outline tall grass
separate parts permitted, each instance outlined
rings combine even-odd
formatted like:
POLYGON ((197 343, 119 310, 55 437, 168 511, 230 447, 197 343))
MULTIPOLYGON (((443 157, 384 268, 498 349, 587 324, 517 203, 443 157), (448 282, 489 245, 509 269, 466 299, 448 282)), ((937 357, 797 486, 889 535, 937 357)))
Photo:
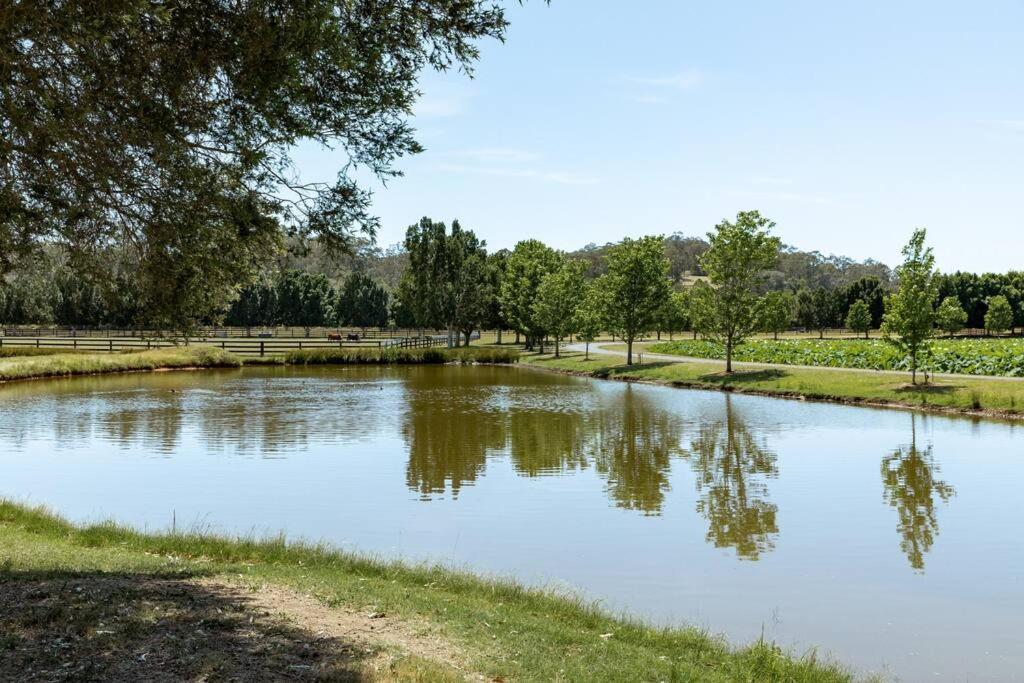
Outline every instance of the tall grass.
POLYGON ((211 347, 191 347, 189 348, 161 349, 128 354, 60 354, 26 357, 17 357, 0 360, 0 381, 34 378, 68 376, 163 369, 231 367, 241 367, 241 359, 230 353, 211 347))
POLYGON ((19 357, 42 356, 76 353, 82 353, 74 349, 58 348, 38 348, 31 346, 19 346, 6 346, 0 347, 0 358, 19 357))
POLYGON ((518 351, 511 349, 499 349, 472 347, 465 347, 454 349, 431 348, 417 349, 392 348, 330 348, 297 350, 286 353, 283 358, 285 364, 304 365, 332 364, 337 365, 370 364, 441 364, 453 362, 458 363, 513 363, 518 361, 518 351))

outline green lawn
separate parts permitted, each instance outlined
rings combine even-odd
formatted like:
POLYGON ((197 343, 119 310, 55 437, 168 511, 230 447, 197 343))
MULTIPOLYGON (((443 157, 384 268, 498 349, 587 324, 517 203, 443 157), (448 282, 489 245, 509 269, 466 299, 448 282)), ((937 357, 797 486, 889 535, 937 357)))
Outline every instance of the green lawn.
MULTIPOLYGON (((155 578, 179 582, 195 577, 220 578, 252 587, 272 584, 315 596, 320 603, 339 609, 378 612, 407 622, 451 644, 465 671, 475 671, 494 681, 848 681, 852 677, 838 666, 819 661, 812 652, 798 658, 764 642, 737 649, 697 629, 662 629, 611 616, 584 602, 524 588, 511 582, 488 580, 434 566, 408 566, 344 554, 322 546, 287 544, 282 540, 229 540, 193 534, 144 534, 110 524, 78 528, 42 511, 0 501, 0 623, 0 675, 17 673, 8 666, 17 656, 45 663, 47 653, 24 650, 59 639, 64 644, 54 657, 68 666, 106 666, 120 657, 139 657, 131 648, 145 630, 172 628, 170 617, 147 587, 155 578), (119 582, 114 596, 95 587, 111 576, 119 582), (74 652, 97 652, 98 662, 75 662, 74 652), (32 597, 27 608, 12 609, 16 595, 32 597), (143 608, 148 617, 127 622, 124 615, 143 608)), ((233 616, 238 608, 226 605, 214 609, 191 597, 187 598, 210 619, 197 621, 206 637, 235 643, 232 630, 252 628, 253 616, 233 616)), ((452 667, 429 662, 416 662, 408 675, 388 675, 399 680, 453 680, 452 667)), ((204 660, 187 664, 214 678, 230 664, 217 659, 216 652, 200 653, 204 660)), ((303 623, 291 623, 289 641, 303 643, 303 623)), ((92 672, 103 677, 110 669, 92 672)), ((355 675, 341 680, 362 680, 355 675)))
POLYGON ((968 412, 985 412, 1017 416, 1024 414, 1024 384, 1020 381, 963 377, 942 378, 928 385, 909 386, 909 376, 879 372, 787 367, 759 368, 742 368, 730 375, 724 374, 724 363, 651 361, 627 367, 624 357, 592 354, 588 362, 582 353, 571 352, 556 360, 552 355, 524 354, 520 362, 537 367, 613 379, 647 381, 686 387, 752 392, 788 397, 901 405, 919 408, 968 412))

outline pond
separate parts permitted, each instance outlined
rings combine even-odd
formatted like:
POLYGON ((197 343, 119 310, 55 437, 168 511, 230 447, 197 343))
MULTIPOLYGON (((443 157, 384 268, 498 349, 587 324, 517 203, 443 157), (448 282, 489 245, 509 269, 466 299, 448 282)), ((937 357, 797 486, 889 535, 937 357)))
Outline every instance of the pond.
POLYGON ((763 635, 800 653, 813 646, 862 671, 884 671, 908 680, 1008 680, 1024 672, 1024 495, 1024 429, 1014 424, 572 378, 523 368, 469 367, 351 367, 136 374, 0 386, 0 496, 47 506, 78 522, 110 518, 152 530, 191 526, 214 532, 272 534, 330 542, 343 548, 415 560, 440 560, 454 566, 582 593, 607 607, 664 623, 692 623, 744 643, 763 635))

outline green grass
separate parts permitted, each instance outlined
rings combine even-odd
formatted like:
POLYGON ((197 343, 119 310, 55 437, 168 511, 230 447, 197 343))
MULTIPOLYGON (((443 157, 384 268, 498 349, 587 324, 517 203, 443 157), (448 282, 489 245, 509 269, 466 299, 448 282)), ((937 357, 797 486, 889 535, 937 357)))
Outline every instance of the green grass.
POLYGON ((248 365, 442 364, 447 363, 518 363, 519 353, 516 349, 478 347, 410 349, 388 348, 331 348, 298 350, 279 355, 244 358, 213 347, 192 346, 127 353, 75 353, 67 352, 0 358, 0 382, 13 380, 163 369, 202 368, 233 368, 248 365))
POLYGON ((123 354, 71 353, 0 359, 0 381, 24 379, 163 369, 190 368, 238 367, 243 364, 240 358, 224 351, 210 347, 181 347, 123 354))
POLYGON ((892 404, 924 409, 963 412, 984 412, 1015 416, 1024 415, 1024 384, 1020 381, 963 377, 943 378, 928 385, 909 386, 909 376, 867 371, 788 367, 740 369, 730 375, 724 374, 724 363, 651 361, 627 367, 624 357, 592 355, 588 362, 581 353, 573 352, 555 360, 551 355, 523 354, 522 363, 547 369, 613 379, 648 381, 675 386, 757 393, 780 396, 858 403, 892 404))
MULTIPOLYGON (((471 669, 498 681, 609 681, 632 680, 665 681, 848 681, 852 676, 837 665, 819 660, 813 653, 797 657, 763 641, 738 648, 693 628, 665 629, 613 616, 584 601, 527 588, 509 581, 485 579, 439 566, 412 566, 344 553, 325 546, 287 542, 282 538, 265 540, 217 538, 196 533, 146 534, 110 523, 78 527, 42 510, 0 501, 0 585, 19 576, 47 574, 99 575, 115 572, 136 577, 190 574, 239 577, 253 585, 272 582, 310 593, 329 606, 360 610, 373 609, 420 624, 457 646, 471 669)), ((436 680, 428 665, 416 665, 416 680, 436 680)))
MULTIPOLYGON (((843 340, 824 340, 810 339, 773 341, 757 339, 738 346, 734 352, 734 359, 742 362, 750 362, 864 369, 909 371, 909 360, 892 346, 880 340, 849 339, 843 340)), ((955 374, 1024 377, 1024 339, 937 339, 932 342, 932 357, 926 364, 933 372, 955 374)), ((724 346, 715 342, 700 340, 680 340, 655 344, 648 347, 651 352, 703 358, 723 359, 725 354, 724 346)))
POLYGON ((9 345, 0 347, 0 358, 39 356, 56 355, 61 354, 78 353, 74 350, 65 348, 36 348, 32 346, 9 345))
POLYGON ((507 349, 480 347, 405 349, 392 347, 380 349, 374 348, 333 348, 298 350, 287 353, 280 357, 284 364, 303 365, 334 364, 340 365, 353 364, 442 364, 451 362, 462 363, 512 363, 517 362, 519 354, 516 349, 507 349))

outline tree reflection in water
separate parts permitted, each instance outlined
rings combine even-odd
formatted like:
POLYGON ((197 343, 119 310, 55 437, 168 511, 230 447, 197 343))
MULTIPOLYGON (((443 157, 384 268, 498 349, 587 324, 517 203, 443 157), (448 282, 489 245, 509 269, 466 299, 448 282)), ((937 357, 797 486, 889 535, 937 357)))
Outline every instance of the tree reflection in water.
POLYGON ((592 453, 597 470, 606 477, 609 496, 617 506, 642 512, 647 515, 656 515, 661 513, 665 493, 669 490, 670 457, 682 454, 683 422, 678 416, 653 404, 644 393, 628 385, 621 395, 615 395, 613 406, 604 406, 589 415, 585 431, 588 440, 587 451, 592 453))
POLYGON ((936 496, 946 503, 955 493, 955 489, 950 485, 936 478, 940 468, 934 461, 932 444, 921 450, 916 445, 916 416, 911 415, 912 428, 910 444, 897 450, 882 460, 881 467, 884 501, 897 510, 898 518, 897 530, 901 538, 900 545, 914 570, 924 570, 924 556, 930 549, 939 531, 936 513, 936 496))
POLYGON ((730 396, 726 394, 723 415, 704 421, 691 445, 690 459, 695 472, 698 491, 701 496, 696 510, 708 520, 709 526, 706 539, 719 548, 734 548, 739 558, 754 560, 773 548, 775 538, 779 532, 777 521, 777 506, 767 500, 768 490, 766 479, 777 476, 776 455, 759 442, 749 430, 734 407, 730 396))
POLYGON ((409 372, 405 399, 407 403, 402 428, 409 454, 406 475, 407 486, 420 493, 422 499, 428 500, 435 495, 443 494, 450 488, 453 497, 457 497, 462 487, 475 481, 484 469, 488 453, 505 448, 507 431, 505 415, 482 408, 495 388, 493 380, 486 372, 468 374, 455 369, 446 373, 431 372, 418 368, 409 372))

